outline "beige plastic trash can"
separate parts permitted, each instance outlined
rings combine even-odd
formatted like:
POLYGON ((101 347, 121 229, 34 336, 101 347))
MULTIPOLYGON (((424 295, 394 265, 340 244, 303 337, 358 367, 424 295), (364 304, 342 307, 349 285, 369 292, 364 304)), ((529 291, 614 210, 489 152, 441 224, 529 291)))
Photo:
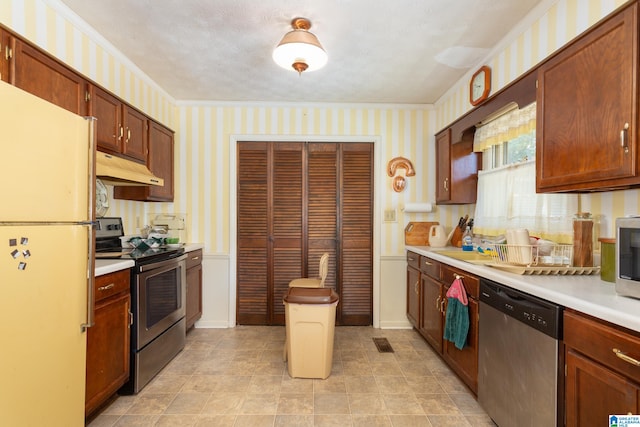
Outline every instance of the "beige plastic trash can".
POLYGON ((307 288, 291 287, 284 298, 287 345, 288 372, 291 377, 298 378, 310 378, 325 379, 330 375, 332 363, 336 310, 339 299, 337 294, 330 288, 307 288))

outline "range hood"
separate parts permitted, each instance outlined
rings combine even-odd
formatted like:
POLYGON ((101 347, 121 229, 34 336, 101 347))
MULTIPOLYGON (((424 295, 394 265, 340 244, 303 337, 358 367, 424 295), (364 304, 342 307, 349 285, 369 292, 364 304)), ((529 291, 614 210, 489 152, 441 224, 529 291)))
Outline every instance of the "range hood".
POLYGON ((145 165, 99 151, 96 154, 96 175, 103 183, 118 186, 148 186, 152 185, 159 186, 164 186, 164 180, 153 175, 145 165))

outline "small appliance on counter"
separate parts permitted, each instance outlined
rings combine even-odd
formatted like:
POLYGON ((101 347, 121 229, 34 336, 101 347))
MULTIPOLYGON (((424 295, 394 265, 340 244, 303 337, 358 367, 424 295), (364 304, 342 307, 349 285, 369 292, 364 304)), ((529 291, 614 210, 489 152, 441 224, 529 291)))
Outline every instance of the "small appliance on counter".
POLYGON ((166 234, 165 238, 173 239, 177 238, 179 243, 182 244, 186 243, 187 239, 186 220, 186 214, 176 213, 178 214, 171 213, 173 214, 149 214, 148 218, 151 229, 162 229, 166 230, 166 234))
POLYGON ((615 289, 618 294, 631 297, 640 298, 640 216, 628 216, 616 219, 615 267, 615 289))

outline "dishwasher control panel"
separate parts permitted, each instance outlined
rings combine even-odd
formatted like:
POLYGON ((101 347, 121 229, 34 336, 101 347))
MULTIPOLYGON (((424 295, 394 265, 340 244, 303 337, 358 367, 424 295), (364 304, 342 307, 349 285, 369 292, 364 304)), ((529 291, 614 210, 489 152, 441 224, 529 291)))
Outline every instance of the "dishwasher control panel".
POLYGON ((501 312, 545 334, 557 339, 561 339, 562 331, 562 307, 558 305, 542 299, 511 288, 507 286, 484 279, 481 279, 480 286, 480 301, 489 305, 501 312))

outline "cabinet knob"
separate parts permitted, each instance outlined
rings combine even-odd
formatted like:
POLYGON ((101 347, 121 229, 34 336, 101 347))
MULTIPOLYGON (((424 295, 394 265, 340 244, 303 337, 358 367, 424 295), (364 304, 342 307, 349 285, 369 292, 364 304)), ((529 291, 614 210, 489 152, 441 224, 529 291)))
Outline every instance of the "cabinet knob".
POLYGON ((448 184, 449 178, 445 178, 444 183, 443 181, 444 190, 448 192, 449 190, 448 184))

